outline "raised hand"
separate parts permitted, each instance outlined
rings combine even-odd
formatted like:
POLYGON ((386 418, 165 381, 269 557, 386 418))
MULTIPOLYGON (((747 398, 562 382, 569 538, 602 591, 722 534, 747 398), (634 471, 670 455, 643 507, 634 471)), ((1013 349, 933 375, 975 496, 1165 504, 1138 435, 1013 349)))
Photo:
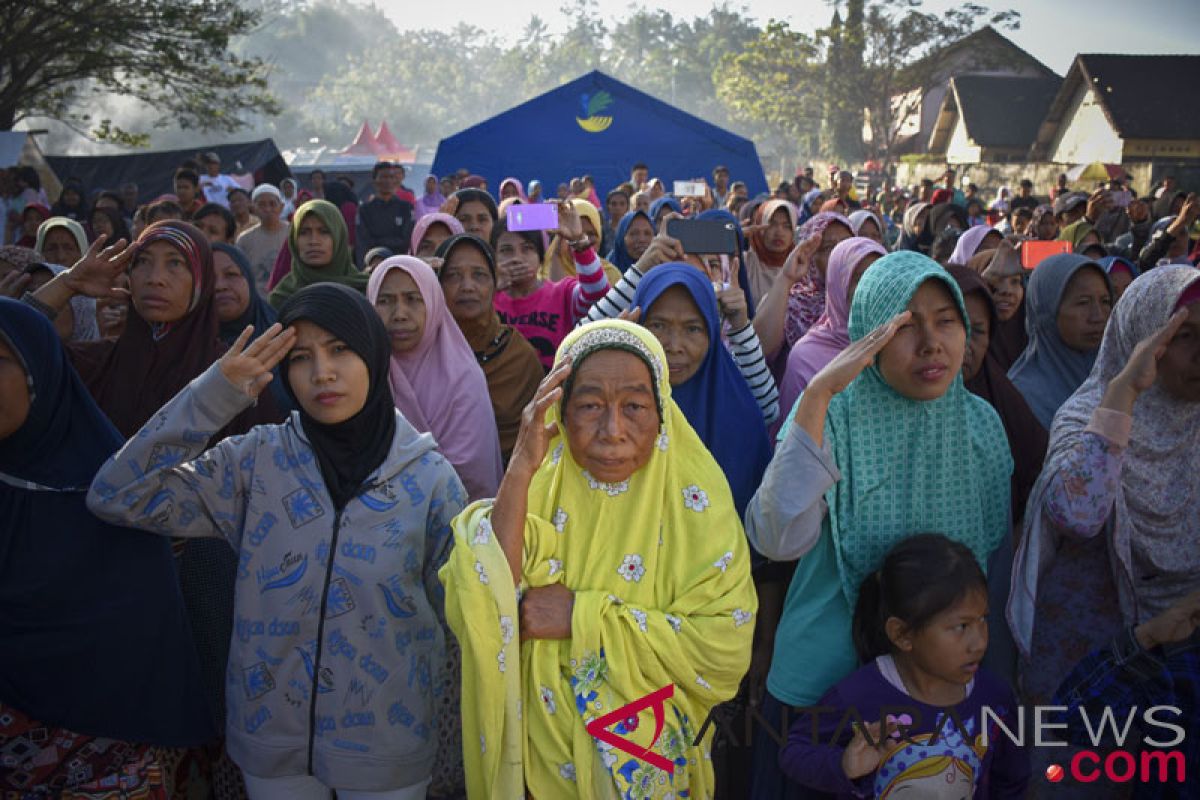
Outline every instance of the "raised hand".
POLYGON ((124 239, 119 240, 109 247, 103 247, 107 237, 101 234, 89 247, 86 253, 64 275, 65 284, 73 293, 95 298, 109 297, 125 299, 128 290, 116 287, 117 278, 126 269, 136 250, 135 245, 127 245, 124 239))
POLYGON ((841 764, 843 771, 848 778, 855 780, 872 773, 878 768, 889 747, 888 740, 897 729, 898 725, 893 718, 889 716, 885 730, 881 736, 881 724, 877 722, 864 725, 854 724, 854 736, 843 752, 841 764))
POLYGON ((21 297, 28 287, 32 279, 31 275, 21 270, 14 269, 5 275, 0 279, 0 297, 7 297, 17 299, 21 297))
POLYGON ((1109 208, 1111 201, 1109 193, 1103 190, 1097 190, 1088 198, 1086 206, 1085 217, 1094 224, 1109 208))
POLYGON ((637 324, 640 323, 641 313, 641 307, 632 307, 619 312, 616 319, 627 321, 637 324))
POLYGON ((444 213, 454 217, 459 207, 459 198, 453 195, 446 199, 439 209, 439 213, 444 213))
POLYGON ((806 392, 817 392, 830 397, 845 390, 854 379, 865 369, 873 364, 876 356, 892 339, 901 326, 911 318, 911 312, 905 310, 857 341, 853 342, 817 373, 808 385, 806 392))
POLYGON ((534 396, 523 411, 521 425, 509 464, 508 472, 529 477, 539 468, 548 450, 550 441, 558 431, 555 424, 546 425, 545 418, 547 410, 562 397, 563 391, 561 386, 571 371, 571 364, 565 361, 558 364, 541 382, 534 396))
POLYGON ((660 224, 658 233, 636 264, 637 269, 644 274, 657 265, 665 263, 683 261, 686 255, 680 242, 666 233, 667 224, 670 219, 682 219, 682 216, 674 212, 666 214, 660 224))
POLYGON ((555 200, 558 210, 558 227, 555 232, 566 242, 577 241, 583 237, 582 221, 577 211, 572 203, 555 200))
POLYGON ((295 343, 296 334, 293 328, 285 328, 279 323, 275 323, 260 336, 247 346, 254 329, 252 325, 247 326, 218 362, 221 371, 227 380, 251 398, 256 398, 273 378, 272 370, 284 357, 295 343))
POLYGON ((1171 340, 1188 317, 1187 308, 1176 311, 1162 328, 1139 342, 1134 348, 1125 366, 1110 383, 1102 400, 1102 406, 1130 414, 1137 397, 1153 385, 1158 375, 1158 362, 1165 353, 1171 340))
POLYGON ((735 256, 730 264, 728 287, 718 290, 716 294, 721 314, 729 323, 732 330, 739 330, 745 327, 749 322, 748 307, 745 295, 739 285, 740 258, 735 256))
POLYGON ((790 286, 803 279, 808 273, 813 257, 820 247, 822 238, 821 234, 816 234, 797 244, 789 254, 781 270, 781 276, 786 282, 786 286, 790 286))

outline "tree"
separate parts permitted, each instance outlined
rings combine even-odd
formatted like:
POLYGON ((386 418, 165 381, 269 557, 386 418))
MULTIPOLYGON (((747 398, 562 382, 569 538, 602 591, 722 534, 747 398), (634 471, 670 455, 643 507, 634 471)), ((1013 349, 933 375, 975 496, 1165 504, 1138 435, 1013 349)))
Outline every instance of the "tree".
POLYGON ((159 115, 155 125, 205 130, 232 131, 244 126, 243 112, 274 113, 279 108, 267 90, 267 75, 260 59, 238 57, 229 51, 230 37, 250 31, 258 17, 234 0, 26 0, 5 5, 10 11, 0 29, 0 130, 7 130, 26 117, 48 117, 80 129, 93 125, 92 137, 132 144, 144 144, 149 134, 126 132, 106 118, 97 123, 80 108, 101 95, 129 96, 155 108, 159 115))
POLYGON ((817 33, 818 41, 826 41, 825 96, 825 118, 822 133, 822 152, 845 163, 859 162, 863 154, 864 101, 861 84, 863 68, 862 51, 864 38, 863 23, 863 0, 849 0, 845 23, 836 8, 830 27, 817 33))
MULTIPOLYGON (((863 23, 863 65, 858 83, 870 123, 873 155, 887 165, 894 157, 896 146, 906 124, 920 113, 922 99, 926 92, 945 78, 943 56, 950 47, 974 31, 981 19, 994 26, 1015 29, 1019 27, 1019 13, 1011 10, 995 13, 988 19, 989 9, 969 2, 940 14, 921 12, 922 0, 874 0, 867 7, 863 23)), ((1004 57, 1002 52, 979 47, 969 53, 979 69, 994 66, 1004 57)))
POLYGON ((730 110, 735 119, 761 125, 764 134, 782 161, 793 160, 816 151, 822 111, 823 88, 816 44, 805 34, 792 30, 787 23, 771 19, 763 31, 739 53, 729 53, 722 57, 713 74, 717 96, 730 110))

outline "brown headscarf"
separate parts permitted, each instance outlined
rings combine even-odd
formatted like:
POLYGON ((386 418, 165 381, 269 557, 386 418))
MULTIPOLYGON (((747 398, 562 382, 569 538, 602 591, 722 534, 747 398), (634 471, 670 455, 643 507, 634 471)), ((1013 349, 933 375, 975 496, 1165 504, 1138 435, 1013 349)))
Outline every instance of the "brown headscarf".
MULTIPOLYGON (((1024 298, 1014 316, 1005 322, 997 320, 992 330, 989 352, 1001 369, 1006 372, 1025 350, 1028 340, 1025 322, 1026 312, 1026 304, 1024 298)), ((1013 245, 1006 241, 998 249, 979 252, 968 261, 967 268, 981 277, 992 266, 1002 274, 1008 274, 1013 270, 1021 271, 1019 252, 1013 245)))
MULTIPOLYGON (((474 320, 456 320, 485 375, 498 431, 502 459, 506 464, 515 445, 525 407, 532 398, 545 373, 537 352, 519 330, 501 323, 498 315, 494 310, 489 314, 474 320)), ((439 246, 436 256, 448 262, 451 251, 461 246, 473 246, 483 254, 492 274, 494 288, 496 275, 492 250, 480 238, 463 233, 452 236, 439 246)))
MULTIPOLYGON (((135 244, 139 251, 154 241, 167 241, 182 253, 190 266, 193 279, 193 293, 187 314, 179 320, 164 326, 151 326, 131 304, 126 328, 118 339, 69 344, 69 350, 73 364, 99 406, 122 435, 130 438, 166 403, 221 356, 226 348, 218 338, 219 320, 212 302, 215 280, 211 251, 206 237, 191 224, 178 220, 163 220, 146 228, 135 244)), ((281 421, 282 417, 268 391, 259 397, 258 404, 242 414, 215 438, 244 432, 257 423, 281 421)))
MULTIPOLYGON (((1019 523, 1024 511, 1028 497, 1041 471, 1048 444, 1048 435, 1028 406, 1020 392, 1011 382, 989 349, 981 369, 965 385, 970 392, 984 399, 996 409, 1004 426, 1014 461, 1011 496, 1014 530, 1021 531, 1019 523)), ((988 308, 993 333, 999 325, 990 288, 978 274, 968 267, 949 265, 946 269, 958 284, 964 297, 975 292, 983 297, 988 308)))

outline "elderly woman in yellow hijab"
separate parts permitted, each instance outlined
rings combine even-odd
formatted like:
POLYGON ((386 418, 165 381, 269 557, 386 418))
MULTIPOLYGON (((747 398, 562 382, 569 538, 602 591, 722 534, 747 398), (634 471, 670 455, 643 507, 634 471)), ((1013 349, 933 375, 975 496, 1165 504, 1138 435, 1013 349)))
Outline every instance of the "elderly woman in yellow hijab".
POLYGON ((513 458, 495 500, 472 503, 454 522, 455 547, 440 575, 447 589, 446 616, 462 647, 463 698, 463 739, 469 797, 517 798, 707 797, 712 795, 711 731, 692 746, 713 706, 733 696, 748 666, 757 602, 750 576, 748 547, 723 473, 672 399, 664 351, 655 336, 628 321, 613 320, 580 326, 561 343, 556 364, 527 408, 513 458), (638 759, 589 734, 586 725, 668 686, 671 695, 656 712, 653 704, 605 728, 655 758, 638 759))
MULTIPOLYGON (((621 271, 608 261, 599 256, 600 251, 599 247, 603 229, 599 211, 591 202, 580 198, 572 198, 564 202, 569 203, 580 216, 584 235, 596 251, 610 286, 616 286, 621 278, 621 271)), ((558 281, 565 276, 575 276, 577 271, 572 249, 567 241, 556 235, 551 241, 538 276, 544 280, 558 281)))

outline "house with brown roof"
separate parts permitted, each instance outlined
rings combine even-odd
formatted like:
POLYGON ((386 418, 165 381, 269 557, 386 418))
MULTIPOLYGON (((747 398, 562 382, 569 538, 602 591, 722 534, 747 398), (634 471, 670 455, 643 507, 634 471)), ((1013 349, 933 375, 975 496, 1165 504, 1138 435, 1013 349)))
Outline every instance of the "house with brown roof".
POLYGON ((1063 81, 1056 76, 1021 76, 968 74, 952 77, 935 121, 927 152, 955 165, 988 162, 1023 161, 1046 113, 1063 81))
POLYGON ((1154 160, 1190 162, 1200 160, 1200 80, 1200 55, 1151 55, 1079 54, 1046 112, 1030 150, 1030 160, 1082 164, 1096 161, 1117 164, 1154 160))

